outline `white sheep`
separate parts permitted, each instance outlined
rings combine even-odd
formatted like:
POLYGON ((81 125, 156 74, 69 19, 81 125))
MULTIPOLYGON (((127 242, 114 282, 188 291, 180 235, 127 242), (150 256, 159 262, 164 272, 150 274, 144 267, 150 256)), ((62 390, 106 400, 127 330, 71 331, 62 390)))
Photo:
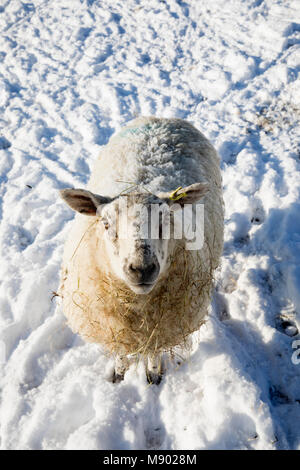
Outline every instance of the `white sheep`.
MULTIPOLYGON (((130 122, 124 129, 112 136, 108 144, 103 147, 94 167, 87 189, 66 189, 61 191, 61 195, 71 208, 79 212, 74 221, 65 248, 59 293, 62 299, 64 313, 72 330, 88 341, 99 343, 116 358, 113 381, 120 381, 129 365, 128 357, 143 357, 148 359, 147 376, 150 382, 159 383, 162 373, 161 352, 171 352, 176 345, 184 346, 189 335, 198 329, 204 321, 210 301, 214 269, 218 266, 223 246, 223 201, 219 157, 210 142, 191 124, 181 119, 168 119, 152 117, 141 117, 130 122), (204 238, 202 249, 188 249, 186 237, 175 239, 174 228, 180 228, 182 213, 181 208, 192 207, 195 215, 199 202, 204 205, 204 238), (150 219, 154 231, 145 235, 144 230, 150 219), (126 237, 119 236, 126 223, 126 237), (170 226, 170 235, 163 232, 170 226), (153 210, 157 217, 150 218, 153 210)), ((200 233, 203 225, 198 223, 195 230, 200 233)))

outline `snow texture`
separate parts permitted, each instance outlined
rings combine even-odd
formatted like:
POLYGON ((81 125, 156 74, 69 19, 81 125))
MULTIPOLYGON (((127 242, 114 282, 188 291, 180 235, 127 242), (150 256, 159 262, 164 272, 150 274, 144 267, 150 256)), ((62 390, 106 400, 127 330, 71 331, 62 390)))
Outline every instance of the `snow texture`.
POLYGON ((298 74, 300 69, 300 9, 298 0, 167 0, 33 0, 29 2, 3 0, 0 9, 0 179, 1 253, 0 276, 1 445, 3 449, 300 449, 300 443, 300 199, 300 158, 299 137, 300 91, 298 74), (220 153, 226 211, 224 252, 208 321, 194 339, 194 350, 187 363, 171 364, 160 386, 148 386, 142 365, 132 366, 122 383, 115 385, 108 380, 114 363, 94 345, 86 344, 69 330, 51 292, 57 289, 64 242, 74 215, 58 198, 58 189, 85 186, 100 148, 112 134, 137 115, 152 115, 187 119, 209 138, 220 153))

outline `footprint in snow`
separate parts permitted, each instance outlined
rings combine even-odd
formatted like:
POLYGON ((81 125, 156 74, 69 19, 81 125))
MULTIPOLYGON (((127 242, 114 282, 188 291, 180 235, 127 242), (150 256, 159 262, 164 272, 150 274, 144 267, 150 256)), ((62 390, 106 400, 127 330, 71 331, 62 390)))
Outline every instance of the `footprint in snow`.
POLYGON ((11 148, 11 143, 5 138, 6 137, 0 136, 0 150, 5 150, 9 148, 10 146, 11 148))
POLYGON ((300 43, 300 24, 298 23, 290 23, 287 27, 285 31, 286 40, 284 42, 281 50, 285 50, 291 47, 300 43))
POLYGON ((275 321, 277 330, 291 337, 298 335, 299 332, 297 327, 293 320, 291 319, 286 318, 280 315, 278 315, 275 321))
POLYGON ((254 208, 253 206, 252 212, 251 223, 255 225, 259 225, 263 223, 265 219, 265 212, 263 207, 261 204, 257 204, 254 208))

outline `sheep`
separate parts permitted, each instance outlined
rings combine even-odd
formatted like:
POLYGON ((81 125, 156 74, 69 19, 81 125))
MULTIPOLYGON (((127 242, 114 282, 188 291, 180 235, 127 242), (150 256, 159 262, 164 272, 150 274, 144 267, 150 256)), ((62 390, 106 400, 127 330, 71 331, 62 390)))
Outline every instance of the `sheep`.
POLYGON ((96 162, 86 189, 65 189, 60 192, 63 199, 77 213, 65 245, 59 294, 62 299, 63 311, 72 330, 80 335, 87 341, 99 343, 107 352, 115 357, 114 382, 122 380, 132 358, 145 358, 147 379, 151 383, 159 383, 164 371, 161 359, 162 353, 171 353, 176 346, 187 347, 189 335, 198 330, 205 321, 210 303, 214 271, 219 264, 223 246, 224 209, 219 157, 211 143, 189 122, 175 118, 140 117, 128 123, 126 127, 112 136, 107 145, 103 147, 96 162), (175 237, 174 229, 182 223, 182 214, 186 207, 192 207, 192 218, 200 206, 204 206, 203 227, 196 226, 196 233, 204 227, 202 248, 198 249, 188 249, 187 236, 175 237), (158 216, 153 218, 153 229, 159 236, 140 231, 147 226, 152 208, 156 208, 158 216), (126 238, 118 235, 126 223, 126 238), (166 227, 170 228, 167 235, 163 234, 166 227))

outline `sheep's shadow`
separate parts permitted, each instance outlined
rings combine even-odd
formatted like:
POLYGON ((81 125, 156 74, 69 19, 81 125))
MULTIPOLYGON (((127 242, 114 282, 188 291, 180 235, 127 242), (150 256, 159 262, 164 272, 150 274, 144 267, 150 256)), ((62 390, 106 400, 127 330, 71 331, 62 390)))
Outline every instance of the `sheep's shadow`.
MULTIPOLYGON (((251 380, 260 391, 260 398, 269 408, 273 423, 274 431, 274 447, 278 449, 295 448, 299 445, 299 427, 298 420, 287 419, 291 412, 291 406, 298 413, 300 394, 295 395, 295 386, 289 391, 289 383, 284 379, 291 377, 299 382, 298 391, 300 387, 300 369, 291 361, 293 350, 292 344, 295 338, 276 330, 271 340, 266 342, 261 333, 249 321, 230 318, 230 310, 224 320, 219 312, 215 312, 217 317, 211 320, 217 336, 221 327, 230 345, 232 364, 251 380)), ((268 316, 268 305, 265 305, 265 315, 268 316)), ((209 353, 213 355, 213 349, 209 353)))

